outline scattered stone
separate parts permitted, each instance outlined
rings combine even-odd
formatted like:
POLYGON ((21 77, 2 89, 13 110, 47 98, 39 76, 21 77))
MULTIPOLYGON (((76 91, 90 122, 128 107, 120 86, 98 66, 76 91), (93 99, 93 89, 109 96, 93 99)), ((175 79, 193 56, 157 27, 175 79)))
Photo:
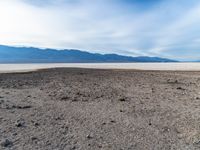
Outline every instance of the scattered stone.
POLYGON ((78 100, 78 98, 74 97, 72 100, 72 102, 77 102, 78 100))
POLYGON ((34 126, 36 126, 36 127, 40 125, 37 121, 36 123, 35 121, 34 126))
POLYGON ((83 94, 79 92, 75 93, 80 96, 84 95, 83 94))
POLYGON ((86 139, 92 139, 94 137, 90 134, 89 133, 86 137, 88 138, 86 139))
POLYGON ((37 137, 31 137, 31 140, 34 141, 38 139, 37 137))
POLYGON ((64 120, 59 116, 54 118, 56 119, 54 120, 64 120))
POLYGON ((18 134, 17 133, 13 133, 13 136, 17 136, 18 134))
POLYGON ((13 142, 8 139, 4 139, 6 140, 2 142, 1 145, 3 147, 12 147, 13 146, 13 142))
POLYGON ((193 144, 199 147, 200 145, 200 136, 199 135, 196 137, 194 137, 193 142, 193 144))
POLYGON ((18 127, 24 127, 25 125, 25 121, 22 119, 18 120, 17 120, 15 124, 17 128, 18 127))
POLYGON ((0 96, 0 99, 5 98, 2 96, 0 96))
POLYGON ((14 106, 18 109, 28 109, 33 107, 29 105, 28 105, 24 106, 14 106))
POLYGON ((76 146, 74 146, 69 149, 71 150, 75 150, 76 148, 76 146))
POLYGON ((0 104, 3 104, 4 102, 4 100, 0 100, 0 104))
POLYGON ((65 96, 60 99, 63 101, 68 100, 70 98, 67 96, 65 96))
POLYGON ((177 84, 178 82, 178 80, 176 80, 172 81, 172 79, 168 79, 167 82, 173 84, 177 84))
POLYGON ((104 123, 103 121, 102 125, 106 125, 105 121, 104 123))
MULTIPOLYGON (((16 105, 18 106, 14 105, 10 105, 6 104, 5 107, 5 109, 28 109, 33 107, 29 105, 25 106, 20 106, 16 105)), ((0 101, 0 103, 1 103, 1 102, 0 101)))
POLYGON ((120 109, 120 112, 124 112, 124 111, 120 109))
POLYGON ((102 145, 98 145, 99 148, 102 148, 102 145))
POLYGON ((197 100, 200 100, 200 97, 196 97, 197 100))
POLYGON ((123 97, 118 100, 122 102, 128 101, 127 100, 127 98, 125 97, 123 97))
POLYGON ((116 121, 114 120, 109 121, 112 123, 116 123, 116 121))
POLYGON ((163 132, 169 132, 170 130, 171 129, 167 127, 163 127, 162 131, 163 129, 163 132))
POLYGON ((186 90, 184 88, 180 87, 178 87, 177 90, 186 90))

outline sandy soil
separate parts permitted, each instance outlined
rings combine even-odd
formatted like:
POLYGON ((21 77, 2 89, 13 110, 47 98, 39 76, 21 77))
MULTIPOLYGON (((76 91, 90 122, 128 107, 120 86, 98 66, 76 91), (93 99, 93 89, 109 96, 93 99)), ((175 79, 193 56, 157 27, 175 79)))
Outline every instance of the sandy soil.
POLYGON ((112 70, 72 69, 51 69, 36 72, 24 73, 0 74, 0 149, 21 150, 94 150, 102 149, 105 150, 169 150, 173 149, 186 150, 200 149, 200 72, 178 72, 156 71, 112 70))

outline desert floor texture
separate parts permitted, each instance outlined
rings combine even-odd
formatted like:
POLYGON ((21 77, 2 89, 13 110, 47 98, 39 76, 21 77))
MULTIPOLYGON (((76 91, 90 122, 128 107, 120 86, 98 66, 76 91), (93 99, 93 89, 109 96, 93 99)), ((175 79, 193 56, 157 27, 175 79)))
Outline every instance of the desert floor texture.
POLYGON ((0 74, 0 150, 74 150, 167 150, 191 150, 200 149, 200 72, 151 71, 127 70, 114 70, 63 68, 58 69, 49 69, 26 73, 18 73, 0 74))

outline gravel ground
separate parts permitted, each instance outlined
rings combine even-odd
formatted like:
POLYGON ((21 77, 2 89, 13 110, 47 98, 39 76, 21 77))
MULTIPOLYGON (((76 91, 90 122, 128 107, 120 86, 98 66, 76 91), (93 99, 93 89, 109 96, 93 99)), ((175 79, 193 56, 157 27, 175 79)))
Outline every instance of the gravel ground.
POLYGON ((107 70, 85 69, 67 69, 62 68, 58 69, 41 70, 36 72, 20 73, 0 74, 0 149, 17 150, 97 150, 99 149, 106 150, 191 150, 200 149, 200 72, 145 71, 129 70, 107 70))

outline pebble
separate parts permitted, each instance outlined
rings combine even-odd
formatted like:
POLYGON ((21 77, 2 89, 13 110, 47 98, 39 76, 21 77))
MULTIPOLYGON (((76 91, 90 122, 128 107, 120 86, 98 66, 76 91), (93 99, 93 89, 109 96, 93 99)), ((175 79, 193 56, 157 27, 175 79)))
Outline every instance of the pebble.
POLYGON ((37 121, 36 123, 35 121, 34 126, 39 126, 40 125, 37 121))
POLYGON ((89 133, 86 137, 89 139, 92 139, 94 137, 90 134, 89 133))
POLYGON ((68 100, 70 98, 67 96, 65 96, 60 99, 63 101, 68 100))
POLYGON ((184 88, 180 87, 176 88, 179 90, 186 90, 184 88))
POLYGON ((109 121, 112 123, 116 123, 116 121, 114 120, 109 121))
POLYGON ((28 109, 33 107, 29 105, 28 105, 24 106, 16 106, 17 109, 28 109))
POLYGON ((4 100, 0 100, 0 104, 3 104, 4 102, 4 100))
POLYGON ((5 139, 1 144, 2 147, 12 147, 13 146, 13 142, 8 139, 5 139))
POLYGON ((124 112, 124 111, 120 109, 120 112, 124 112))
POLYGON ((127 98, 123 97, 124 98, 120 98, 119 101, 123 102, 127 100, 127 98))
POLYGON ((25 125, 25 121, 21 119, 19 120, 17 120, 15 124, 17 128, 18 127, 24 127, 25 125))
POLYGON ((34 141, 38 139, 37 137, 31 137, 31 140, 34 141))

